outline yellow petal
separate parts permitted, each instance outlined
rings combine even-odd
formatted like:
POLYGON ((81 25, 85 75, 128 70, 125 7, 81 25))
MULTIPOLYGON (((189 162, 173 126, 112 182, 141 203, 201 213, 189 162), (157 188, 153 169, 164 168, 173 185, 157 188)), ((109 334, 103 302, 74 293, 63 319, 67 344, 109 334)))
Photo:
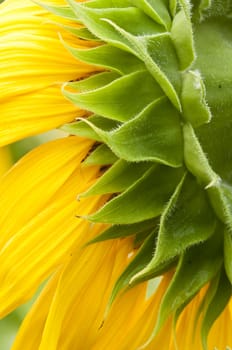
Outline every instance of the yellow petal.
POLYGON ((32 296, 39 284, 52 273, 57 266, 66 259, 73 247, 84 243, 88 238, 88 232, 91 226, 86 220, 76 218, 76 214, 80 212, 88 213, 97 209, 102 202, 101 198, 96 197, 91 201, 84 199, 80 201, 76 200, 77 194, 85 190, 97 175, 98 167, 80 169, 80 163, 86 154, 91 144, 89 141, 77 139, 75 136, 61 140, 57 140, 46 144, 31 152, 14 167, 3 179, 0 185, 0 192, 2 196, 0 206, 1 217, 0 222, 2 233, 0 241, 0 316, 4 315, 32 296), (20 182, 21 188, 17 187, 20 182))
POLYGON ((124 241, 112 241, 89 247, 74 254, 70 262, 67 266, 60 280, 53 303, 50 310, 39 350, 71 349, 73 348, 80 349, 85 344, 86 349, 90 349, 97 336, 103 320, 104 314, 113 284, 121 271, 126 267, 128 259, 128 255, 132 248, 131 239, 124 241))
MULTIPOLYGON (((86 349, 90 349, 98 334, 101 327, 106 307, 112 287, 119 275, 128 263, 128 255, 132 248, 131 239, 111 241, 107 242, 74 251, 71 258, 64 268, 57 287, 53 287, 54 297, 49 312, 43 306, 47 304, 46 295, 40 298, 39 302, 35 305, 26 318, 14 345, 13 349, 41 349, 39 350, 47 349, 51 350, 56 349, 83 349, 83 344, 86 349), (32 328, 35 329, 36 334, 34 343, 28 340, 32 328), (42 335, 41 329, 44 327, 45 312, 49 315, 42 335), (33 320, 34 318, 38 320, 37 325, 33 320), (39 339, 41 336, 42 341, 39 346, 39 339), (39 320, 37 314, 41 314, 39 320), (41 305, 41 313, 39 305, 41 305)), ((98 234, 102 227, 93 226, 91 235, 98 234)))
MULTIPOLYGON (((104 349, 119 350, 127 350, 125 349, 135 350, 146 342, 149 338, 156 322, 158 310, 161 298, 166 290, 170 280, 169 274, 164 277, 154 295, 147 300, 146 295, 147 284, 144 283, 135 287, 117 299, 116 300, 109 315, 99 333, 95 346, 93 346, 92 350, 100 350, 104 349)), ((169 343, 169 337, 170 335, 165 328, 162 332, 162 334, 150 344, 146 349, 169 349, 165 346, 169 343), (161 336, 165 333, 165 337, 161 336)))
MULTIPOLYGON (((196 317, 198 313, 199 306, 201 305, 202 299, 205 294, 206 288, 204 287, 194 298, 184 310, 181 315, 178 321, 176 331, 176 342, 179 350, 184 350, 188 349, 195 350, 203 350, 202 346, 201 337, 201 325, 202 317, 199 318, 197 325, 195 325, 196 317)), ((230 308, 231 302, 230 303, 218 318, 210 331, 208 341, 208 349, 212 349, 225 350, 227 346, 232 346, 232 339, 231 328, 232 316, 230 308)), ((169 350, 176 350, 175 342, 173 336, 170 345, 169 350)))
POLYGON ((44 288, 42 292, 23 322, 18 333, 17 332, 16 338, 11 350, 35 350, 39 348, 41 337, 46 320, 49 309, 57 286, 59 280, 61 269, 59 269, 56 274, 52 277, 44 288))
MULTIPOLYGON (((6 0, 0 6, 1 16, 0 29, 1 47, 0 64, 0 96, 1 110, 0 133, 0 146, 30 135, 42 132, 61 125, 85 113, 70 103, 61 93, 61 86, 64 82, 81 78, 95 72, 97 68, 78 61, 69 53, 60 40, 59 35, 71 46, 87 48, 97 44, 82 40, 69 33, 60 25, 54 24, 58 17, 52 15, 31 1, 6 0)), ((57 4, 64 3, 57 0, 57 4)))

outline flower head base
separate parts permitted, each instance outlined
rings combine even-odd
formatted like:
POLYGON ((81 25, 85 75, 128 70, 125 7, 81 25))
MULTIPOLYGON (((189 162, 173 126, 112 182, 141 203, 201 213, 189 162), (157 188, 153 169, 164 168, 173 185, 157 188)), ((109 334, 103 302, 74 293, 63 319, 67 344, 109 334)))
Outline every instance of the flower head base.
MULTIPOLYGON (((207 349, 207 338, 212 325, 222 312, 221 321, 229 312, 232 277, 231 255, 232 251, 232 221, 231 134, 232 130, 231 113, 232 54, 231 7, 229 1, 221 0, 220 12, 217 1, 163 1, 99 0, 80 2, 67 0, 65 6, 48 6, 55 16, 61 16, 61 23, 71 19, 79 23, 79 28, 67 27, 72 33, 72 40, 63 37, 66 48, 72 55, 73 67, 87 68, 87 79, 72 79, 67 65, 67 77, 61 76, 67 81, 62 90, 65 97, 91 117, 65 125, 61 128, 74 136, 64 141, 63 151, 58 151, 62 161, 57 167, 64 175, 64 183, 44 199, 36 192, 39 199, 36 204, 23 219, 17 214, 23 228, 12 233, 7 224, 3 244, 3 258, 9 254, 32 225, 41 221, 42 207, 47 218, 52 211, 54 198, 56 203, 70 202, 70 210, 63 209, 56 219, 59 224, 64 213, 65 221, 74 212, 69 190, 79 196, 75 208, 81 221, 80 229, 93 222, 93 233, 85 241, 96 245, 87 246, 78 266, 66 259, 71 249, 80 252, 80 241, 71 235, 77 227, 72 216, 73 229, 62 228, 60 250, 56 251, 54 243, 51 250, 46 243, 52 241, 52 236, 46 240, 47 227, 27 239, 28 248, 43 234, 45 253, 33 265, 40 264, 52 250, 49 268, 39 269, 34 281, 21 289, 24 296, 53 270, 57 271, 59 282, 54 278, 47 292, 52 301, 51 307, 46 303, 40 322, 40 333, 33 344, 27 347, 43 350, 74 347, 81 348, 75 335, 70 330, 70 338, 65 340, 61 328, 66 329, 75 316, 71 316, 71 305, 78 305, 88 282, 85 275, 77 283, 79 292, 72 291, 70 298, 59 310, 60 302, 75 279, 80 277, 77 273, 81 267, 89 266, 91 277, 93 270, 90 254, 96 250, 97 261, 101 261, 103 243, 121 248, 119 255, 123 252, 124 243, 127 248, 125 256, 133 252, 132 259, 125 258, 110 283, 112 291, 105 287, 104 302, 98 311, 94 310, 101 319, 107 317, 102 327, 93 326, 94 335, 87 347, 96 350, 111 347, 115 340, 112 328, 117 309, 126 304, 125 318, 133 312, 128 301, 128 295, 132 295, 139 311, 125 327, 125 334, 118 333, 118 349, 153 349, 163 333, 170 331, 162 346, 172 350, 176 345, 170 329, 172 324, 177 330, 176 341, 181 350, 187 347, 185 340, 180 338, 178 331, 188 314, 187 310, 194 308, 189 334, 198 333, 193 349, 207 349), (76 141, 85 151, 78 161, 78 172, 84 172, 88 180, 82 188, 71 190, 76 175, 74 158, 76 141), (143 295, 149 280, 162 275, 167 275, 150 301, 143 295), (141 328, 145 318, 149 320, 134 342, 133 337, 141 328), (66 163, 64 150, 67 144, 71 162, 66 163), (108 314, 102 313, 108 299, 108 314), (83 214, 82 209, 86 205, 92 207, 83 214), (76 45, 80 40, 85 44, 81 48, 76 45), (61 263, 62 273, 56 270, 61 263), (57 316, 57 326, 52 325, 57 316), (50 287, 56 290, 53 296, 50 287)), ((220 348, 232 344, 226 326, 223 341, 210 335, 209 344, 220 348)), ((9 309, 19 302, 11 294, 9 309)), ((28 323, 26 319, 19 340, 26 332, 28 323)), ((8 277, 11 284, 17 270, 8 277)), ((117 330, 117 320, 123 320, 123 315, 116 319, 114 330, 117 330)), ((20 164, 12 173, 22 171, 20 164)), ((105 277, 109 272, 102 264, 105 277)), ((215 328, 219 329, 221 324, 216 321, 215 328)), ((49 173, 44 186, 52 177, 49 173)), ((66 62, 66 55, 59 64, 66 62)), ((30 200, 25 204, 30 207, 30 200)))
POLYGON ((89 137, 106 145, 98 147, 98 158, 105 147, 119 158, 99 181, 83 195, 88 197, 94 194, 117 193, 108 203, 88 219, 94 222, 103 222, 113 225, 94 242, 137 233, 136 237, 146 237, 137 255, 116 283, 111 300, 123 289, 154 277, 176 265, 176 272, 162 300, 153 336, 157 333, 172 312, 176 320, 186 305, 203 286, 209 283, 202 310, 202 338, 205 349, 208 330, 230 299, 232 278, 230 261, 232 220, 231 203, 231 168, 227 161, 231 124, 231 91, 227 88, 232 84, 227 74, 231 75, 231 49, 228 45, 232 40, 229 30, 231 25, 230 12, 227 2, 223 2, 223 14, 218 12, 216 3, 193 5, 186 1, 171 2, 169 8, 164 2, 136 1, 103 2, 98 1, 81 4, 68 0, 69 5, 78 18, 95 36, 104 41, 105 45, 89 50, 71 50, 76 58, 108 68, 110 72, 99 74, 86 80, 69 85, 75 92, 64 89, 64 93, 71 101, 94 114, 87 120, 68 125, 64 128, 74 134, 89 137), (215 313, 211 311, 215 304, 219 307, 215 313), (221 72, 221 59, 225 68, 221 72), (223 141, 221 146, 217 140, 223 141))

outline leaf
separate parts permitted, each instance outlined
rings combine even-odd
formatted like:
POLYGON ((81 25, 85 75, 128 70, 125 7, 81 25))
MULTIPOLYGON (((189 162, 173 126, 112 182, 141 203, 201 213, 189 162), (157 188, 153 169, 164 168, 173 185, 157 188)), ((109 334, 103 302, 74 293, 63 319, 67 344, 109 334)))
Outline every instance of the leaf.
POLYGON ((143 177, 136 182, 124 192, 108 202, 99 211, 88 217, 89 221, 116 224, 130 224, 150 219, 160 215, 166 203, 169 199, 176 186, 179 181, 183 171, 181 168, 176 169, 163 166, 154 166, 145 173, 143 177))

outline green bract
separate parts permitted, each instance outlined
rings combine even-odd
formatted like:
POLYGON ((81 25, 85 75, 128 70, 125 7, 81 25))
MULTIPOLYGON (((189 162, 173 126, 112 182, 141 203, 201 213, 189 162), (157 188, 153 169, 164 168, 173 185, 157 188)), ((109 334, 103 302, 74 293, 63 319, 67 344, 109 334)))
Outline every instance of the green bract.
POLYGON ((232 251, 232 84, 232 3, 228 0, 133 0, 95 0, 78 3, 73 0, 68 0, 66 7, 49 7, 52 12, 82 23, 86 28, 76 30, 68 28, 76 35, 84 40, 90 39, 99 42, 99 46, 85 51, 67 47, 78 60, 102 67, 105 71, 81 81, 67 83, 63 89, 63 94, 74 103, 92 113, 91 117, 62 127, 69 133, 90 138, 96 141, 97 147, 85 161, 85 166, 96 164, 107 165, 106 173, 82 196, 90 196, 98 194, 112 194, 112 198, 97 212, 89 217, 89 221, 107 223, 112 225, 91 243, 131 235, 135 236, 135 245, 140 247, 134 259, 120 277, 112 293, 111 304, 119 292, 140 282, 158 276, 175 266, 175 273, 163 298, 153 335, 158 331, 171 313, 176 319, 186 305, 205 284, 210 284, 204 300, 204 306, 198 311, 203 313, 202 332, 203 347, 207 349, 207 337, 210 327, 228 302, 231 295, 232 271, 231 257, 232 251))

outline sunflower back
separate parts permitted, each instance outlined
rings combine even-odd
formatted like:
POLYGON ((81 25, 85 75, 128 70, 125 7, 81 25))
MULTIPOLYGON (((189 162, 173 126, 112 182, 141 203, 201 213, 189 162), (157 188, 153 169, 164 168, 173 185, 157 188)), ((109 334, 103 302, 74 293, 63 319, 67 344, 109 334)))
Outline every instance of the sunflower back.
POLYGON ((96 140, 96 147, 85 160, 85 165, 101 164, 104 169, 103 175, 87 192, 83 193, 83 197, 99 194, 111 194, 110 200, 88 219, 93 222, 107 223, 111 226, 92 242, 133 235, 137 254, 118 280, 112 293, 110 305, 119 292, 142 281, 151 279, 173 269, 173 277, 162 300, 153 336, 158 332, 171 314, 176 322, 182 311, 203 286, 209 285, 199 312, 202 316, 202 345, 207 349, 207 335, 213 323, 230 299, 232 276, 231 254, 232 250, 232 175, 231 168, 232 150, 230 146, 232 135, 231 101, 232 61, 231 1, 225 0, 113 0, 94 0, 81 3, 71 0, 67 0, 68 6, 49 8, 56 14, 82 23, 85 27, 75 30, 75 35, 84 40, 96 40, 96 47, 84 50, 68 47, 72 54, 79 60, 105 70, 86 79, 67 83, 63 89, 63 94, 75 104, 91 113, 90 117, 64 126, 63 129, 73 134, 96 140))

